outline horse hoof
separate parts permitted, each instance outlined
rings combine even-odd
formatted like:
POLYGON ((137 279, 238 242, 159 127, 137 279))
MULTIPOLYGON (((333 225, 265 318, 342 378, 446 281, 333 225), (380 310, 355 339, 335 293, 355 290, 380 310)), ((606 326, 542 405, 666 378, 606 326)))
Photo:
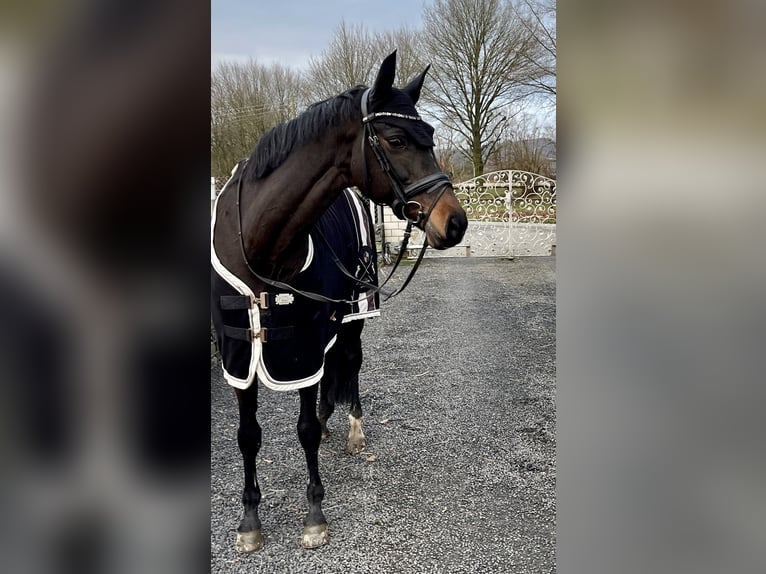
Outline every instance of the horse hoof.
POLYGON ((366 448, 366 442, 363 438, 362 440, 355 441, 349 440, 347 443, 346 451, 351 454, 354 455, 361 453, 366 448))
POLYGON ((263 540, 261 530, 260 529, 248 532, 237 532, 236 545, 236 551, 244 553, 249 553, 259 551, 263 546, 263 540))
POLYGON ((317 548, 329 542, 329 538, 328 525, 326 524, 305 526, 303 530, 301 542, 302 548, 309 549, 317 548))

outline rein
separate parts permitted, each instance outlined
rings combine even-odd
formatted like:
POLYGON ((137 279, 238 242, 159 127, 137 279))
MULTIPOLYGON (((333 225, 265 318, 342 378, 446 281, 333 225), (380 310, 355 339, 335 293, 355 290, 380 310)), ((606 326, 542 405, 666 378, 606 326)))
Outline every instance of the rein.
MULTIPOLYGON (((363 286, 382 294, 384 302, 402 292, 408 284, 414 275, 423 257, 427 247, 427 242, 424 238, 424 244, 413 267, 402 285, 392 292, 386 293, 383 289, 393 275, 402 259, 408 243, 411 233, 413 220, 408 220, 408 222, 396 261, 387 278, 378 287, 372 284, 359 279, 349 272, 340 260, 327 239, 320 230, 318 234, 328 249, 335 265, 343 274, 355 281, 357 285, 363 286)), ((434 204, 435 205, 446 190, 446 186, 440 192, 434 204)), ((425 216, 425 220, 427 220, 431 210, 425 216)))
MULTIPOLYGON (((261 275, 253 269, 247 257, 244 242, 244 237, 242 233, 241 195, 242 181, 242 173, 237 186, 237 206, 239 230, 238 231, 242 256, 246 266, 250 273, 263 283, 279 289, 290 291, 306 298, 325 303, 353 304, 357 301, 342 299, 335 299, 316 293, 301 290, 289 284, 269 278, 261 275)), ((355 281, 360 282, 355 277, 355 281)))
MULTIPOLYGON (((362 96, 361 105, 364 134, 362 141, 362 156, 364 160, 365 183, 369 189, 369 171, 367 165, 367 157, 364 151, 365 141, 368 142, 382 169, 391 182, 395 197, 391 207, 398 219, 407 220, 407 224, 397 258, 387 278, 378 286, 360 279, 349 272, 335 253, 323 233, 319 232, 320 237, 328 248, 334 263, 341 273, 352 279, 356 284, 382 294, 385 301, 401 293, 411 281, 423 258, 428 245, 427 239, 424 235, 423 246, 413 267, 402 285, 390 293, 383 292, 383 288, 391 278, 401 262, 411 234, 412 225, 422 222, 425 228, 431 213, 451 182, 444 172, 429 175, 405 187, 381 146, 372 122, 382 117, 394 117, 416 121, 421 121, 420 117, 391 112, 378 112, 367 114, 368 100, 371 89, 367 88, 362 96), (424 213, 422 205, 410 198, 423 193, 430 193, 438 187, 442 187, 428 211, 424 213), (408 205, 417 205, 417 215, 413 220, 405 211, 408 205)), ((242 257, 249 272, 263 283, 320 302, 342 304, 353 304, 358 301, 343 299, 334 299, 318 293, 301 290, 289 284, 262 276, 253 269, 247 257, 245 248, 242 223, 241 196, 243 175, 241 172, 237 187, 237 196, 238 232, 242 257)))

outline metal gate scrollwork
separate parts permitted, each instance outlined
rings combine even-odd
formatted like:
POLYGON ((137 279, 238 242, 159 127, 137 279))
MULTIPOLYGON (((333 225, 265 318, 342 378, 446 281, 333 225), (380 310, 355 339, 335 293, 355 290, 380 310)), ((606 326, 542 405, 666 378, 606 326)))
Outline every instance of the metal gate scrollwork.
POLYGON ((455 194, 467 213, 469 224, 463 243, 470 245, 471 256, 532 256, 555 255, 556 235, 556 181, 541 175, 517 170, 504 170, 485 174, 455 185, 455 194))

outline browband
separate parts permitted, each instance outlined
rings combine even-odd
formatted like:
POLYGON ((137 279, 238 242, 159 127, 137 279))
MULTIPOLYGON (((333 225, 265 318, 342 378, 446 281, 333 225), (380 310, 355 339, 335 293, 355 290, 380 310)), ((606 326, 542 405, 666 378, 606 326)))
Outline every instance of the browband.
POLYGON ((370 114, 368 112, 368 102, 369 96, 372 90, 371 88, 367 88, 364 92, 361 99, 362 123, 366 123, 374 120, 380 117, 388 116, 389 117, 394 117, 416 121, 422 121, 421 116, 415 116, 393 112, 389 112, 383 111, 370 114))
POLYGON ((416 121, 422 121, 422 118, 419 116, 415 116, 403 114, 395 112, 376 112, 371 114, 367 115, 362 118, 362 122, 365 123, 372 121, 380 117, 387 116, 416 121))

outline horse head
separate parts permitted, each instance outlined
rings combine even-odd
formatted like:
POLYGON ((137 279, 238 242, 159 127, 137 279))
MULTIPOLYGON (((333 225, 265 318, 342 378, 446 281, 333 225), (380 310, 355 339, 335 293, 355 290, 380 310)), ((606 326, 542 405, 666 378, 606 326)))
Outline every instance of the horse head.
POLYGON ((410 221, 424 232, 429 245, 437 249, 452 247, 462 240, 467 226, 466 214, 455 197, 450 179, 440 168, 434 153, 433 127, 421 119, 415 107, 418 101, 428 67, 403 88, 393 88, 396 65, 396 50, 382 62, 373 86, 364 91, 361 98, 363 133, 361 161, 354 162, 356 184, 366 195, 375 201, 389 205, 400 219, 410 221))

